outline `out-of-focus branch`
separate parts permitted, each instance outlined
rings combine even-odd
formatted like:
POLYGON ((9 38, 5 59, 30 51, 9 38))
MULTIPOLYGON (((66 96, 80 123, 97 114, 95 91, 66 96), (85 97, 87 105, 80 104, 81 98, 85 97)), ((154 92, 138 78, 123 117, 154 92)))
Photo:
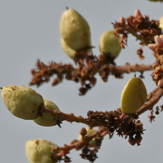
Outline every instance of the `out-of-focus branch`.
POLYGON ((94 57, 93 59, 89 59, 89 60, 88 64, 84 64, 80 65, 76 68, 74 67, 70 64, 64 64, 52 62, 48 65, 46 65, 42 62, 38 60, 37 64, 37 68, 32 70, 31 72, 33 76, 32 80, 29 85, 35 85, 40 86, 42 83, 49 82, 51 77, 54 75, 57 75, 52 84, 53 86, 59 84, 64 79, 64 75, 66 80, 71 80, 77 82, 81 81, 80 82, 82 87, 79 89, 82 96, 83 95, 96 84, 96 80, 95 75, 98 73, 101 77, 104 82, 108 82, 107 81, 109 75, 113 75, 117 78, 123 78, 122 74, 126 73, 137 72, 144 73, 142 72, 146 71, 152 70, 152 65, 137 65, 139 64, 133 65, 127 64, 123 66, 117 66, 113 64, 108 64, 108 60, 107 56, 103 56, 98 59, 94 57), (86 82, 89 81, 89 83, 86 82))
MULTIPOLYGON (((52 86, 56 85, 63 81, 63 79, 70 80, 81 83, 81 87, 79 90, 81 95, 83 95, 96 84, 96 80, 95 76, 98 72, 104 82, 107 82, 109 75, 113 75, 117 78, 123 78, 123 73, 139 72, 141 73, 140 77, 143 77, 143 72, 145 71, 152 70, 152 65, 137 65, 139 64, 133 65, 127 64, 123 66, 116 66, 114 59, 116 59, 109 56, 112 56, 108 54, 100 55, 99 54, 98 58, 92 54, 89 55, 84 53, 84 51, 78 51, 74 58, 75 63, 78 63, 79 66, 75 68, 70 64, 66 64, 51 62, 48 66, 42 62, 38 60, 37 64, 37 68, 32 70, 31 72, 33 76, 32 81, 31 79, 30 85, 35 85, 40 86, 42 83, 49 82, 51 77, 54 75, 58 76, 52 81, 52 86)), ((121 46, 124 48, 127 43, 127 38, 129 33, 133 35, 137 40, 141 40, 141 45, 147 45, 155 42, 154 36, 162 34, 162 30, 159 26, 159 21, 154 20, 150 20, 148 16, 143 16, 139 10, 136 10, 134 16, 130 16, 126 19, 122 17, 119 22, 113 23, 114 27, 114 31, 116 35, 122 34, 121 41, 121 46)), ((159 73, 154 71, 152 75, 153 79, 158 84, 163 86, 163 81, 162 77, 159 73)), ((140 47, 137 52, 140 58, 144 60, 143 51, 140 47)), ((161 61, 162 61, 161 56, 154 54, 155 57, 161 61)), ((162 67, 160 67, 160 63, 158 61, 159 68, 159 72, 162 72, 162 67)), ((163 51, 160 47, 157 51, 159 50, 159 54, 163 51)))
MULTIPOLYGON (((100 127, 98 131, 89 136, 85 136, 86 132, 85 135, 83 132, 82 140, 73 140, 70 145, 65 145, 62 147, 57 147, 57 148, 53 150, 52 154, 51 159, 55 161, 59 161, 67 159, 69 159, 69 162, 71 162, 68 156, 65 156, 73 149, 79 150, 82 149, 82 152, 81 157, 88 160, 92 162, 94 162, 97 157, 96 153, 100 147, 104 136, 107 135, 108 131, 108 129, 104 127, 100 127), (89 143, 94 137, 96 142, 94 149, 92 150, 88 148, 88 145, 89 143), (57 151, 60 150, 61 152, 56 154, 56 150, 57 151)), ((87 129, 83 128, 80 133, 87 129)))

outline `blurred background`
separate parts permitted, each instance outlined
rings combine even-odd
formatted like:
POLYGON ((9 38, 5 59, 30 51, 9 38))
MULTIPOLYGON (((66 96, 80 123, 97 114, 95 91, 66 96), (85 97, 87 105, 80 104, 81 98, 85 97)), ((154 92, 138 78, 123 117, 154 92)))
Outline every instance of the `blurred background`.
MULTIPOLYGON (((100 54, 98 46, 101 34, 107 30, 113 29, 111 22, 119 21, 120 16, 127 17, 134 14, 135 9, 139 9, 143 15, 148 15, 152 19, 160 19, 163 15, 163 3, 159 2, 155 3, 144 0, 115 0, 83 0, 81 1, 71 0, 0 0, 0 86, 13 85, 23 85, 28 86, 32 78, 30 71, 34 67, 38 58, 46 64, 51 61, 74 64, 72 60, 66 55, 62 49, 60 42, 60 34, 59 27, 61 15, 67 7, 77 10, 80 14, 84 16, 89 23, 91 29, 92 41, 92 45, 97 46, 93 50, 94 54, 98 55, 100 54)), ((22 120, 12 115, 5 106, 1 98, 0 100, 0 162, 5 163, 11 162, 18 163, 28 163, 25 153, 25 142, 31 139, 44 139, 49 140, 61 146, 65 144, 70 144, 71 140, 76 139, 81 128, 88 126, 81 124, 64 122, 61 129, 57 126, 51 127, 43 127, 39 126, 31 120, 22 120)), ((73 82, 64 80, 62 83, 55 87, 51 86, 52 81, 39 87, 34 86, 30 87, 35 90, 43 96, 43 98, 51 100, 59 107, 61 111, 68 113, 73 113, 86 117, 88 110, 99 111, 109 111, 117 109, 120 105, 121 92, 124 86, 130 78, 134 76, 134 73, 124 75, 124 79, 116 79, 110 75, 108 82, 104 83, 98 75, 96 76, 98 80, 94 88, 84 96, 79 96, 79 90, 80 85, 73 82)), ((163 162, 163 144, 162 140, 163 134, 162 120, 163 114, 157 116, 155 122, 150 123, 148 117, 151 112, 147 112, 140 116, 140 118, 144 125, 145 130, 141 146, 131 146, 126 139, 119 137, 115 134, 111 140, 106 136, 98 153, 98 159, 94 162, 99 163, 103 162, 122 163, 130 162, 135 163, 139 162, 158 163, 163 162)), ((116 65, 123 65, 127 62, 134 64, 152 64, 155 58, 151 55, 151 51, 147 47, 143 47, 145 59, 141 61, 135 51, 140 47, 139 42, 129 34, 128 42, 128 46, 124 49, 116 60, 116 65)), ((150 76, 151 72, 145 72, 143 80, 147 88, 148 93, 156 87, 150 76)), ((81 151, 72 150, 68 156, 72 157, 72 162, 84 163, 89 161, 82 160, 79 155, 81 151)), ((158 104, 162 106, 162 98, 158 104)), ((135 74, 139 77, 139 72, 135 74)))

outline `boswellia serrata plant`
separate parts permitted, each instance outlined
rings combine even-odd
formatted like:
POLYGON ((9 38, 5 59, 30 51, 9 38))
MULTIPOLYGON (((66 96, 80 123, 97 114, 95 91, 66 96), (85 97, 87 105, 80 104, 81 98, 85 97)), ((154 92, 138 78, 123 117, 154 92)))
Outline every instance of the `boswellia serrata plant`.
MULTIPOLYGON (((113 111, 93 111, 89 110, 87 113, 87 117, 77 116, 72 113, 64 113, 51 101, 45 99, 38 93, 29 87, 9 85, 2 88, 1 96, 5 105, 11 113, 17 117, 27 120, 32 120, 37 124, 41 126, 56 126, 62 127, 63 121, 80 123, 87 126, 87 128, 82 128, 80 132, 78 140, 74 140, 69 144, 62 146, 57 145, 49 141, 42 139, 36 140, 36 139, 27 141, 26 146, 26 156, 30 163, 53 163, 63 161, 66 163, 72 162, 68 155, 72 149, 81 150, 81 158, 93 162, 98 158, 97 153, 100 148, 104 138, 104 136, 109 135, 110 140, 117 132, 117 135, 127 139, 131 145, 140 145, 143 137, 144 131, 143 125, 138 117, 145 112, 151 110, 151 113, 149 117, 151 123, 154 119, 154 106, 163 95, 163 55, 162 51, 163 47, 163 41, 162 26, 157 20, 150 20, 148 16, 143 16, 139 10, 135 10, 135 15, 127 18, 121 17, 119 22, 112 23, 114 29, 113 31, 109 30, 102 34, 99 45, 101 54, 97 55, 93 54, 92 49, 90 26, 84 17, 75 10, 67 8, 67 10, 62 13, 60 24, 61 44, 63 49, 68 56, 72 58, 75 62, 74 66, 71 64, 56 63, 54 60, 47 65, 38 60, 36 68, 31 71, 33 77, 30 84, 40 86, 43 82, 48 82, 52 76, 57 75, 52 84, 53 86, 60 83, 65 79, 81 83, 81 88, 79 89, 80 95, 86 95, 86 93, 96 85, 98 74, 104 82, 108 82, 108 78, 111 74, 116 78, 123 78, 124 74, 140 72, 140 77, 131 77, 122 90, 121 99, 117 99, 121 104, 120 108, 116 109, 113 111), (140 44, 147 47, 152 50, 152 53, 156 60, 149 65, 140 64, 130 65, 129 63, 119 66, 114 60, 119 56, 121 50, 127 46, 128 36, 131 33, 137 40, 141 41, 140 44), (153 71, 151 77, 157 87, 147 95, 147 89, 142 79, 144 71, 153 71)), ((143 61, 144 57, 142 48, 137 50, 138 57, 143 61)), ((155 113, 158 115, 160 112, 157 105, 155 113)))

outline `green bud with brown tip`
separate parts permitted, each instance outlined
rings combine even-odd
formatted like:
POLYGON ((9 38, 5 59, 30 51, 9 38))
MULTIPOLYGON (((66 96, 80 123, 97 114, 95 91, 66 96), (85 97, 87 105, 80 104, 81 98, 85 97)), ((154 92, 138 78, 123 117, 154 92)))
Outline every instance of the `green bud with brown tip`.
POLYGON ((66 9, 68 10, 64 11, 61 17, 60 28, 61 36, 64 41, 67 45, 67 46, 76 51, 83 50, 83 49, 91 47, 91 34, 89 25, 83 16, 81 15, 76 11, 72 9, 66 9))

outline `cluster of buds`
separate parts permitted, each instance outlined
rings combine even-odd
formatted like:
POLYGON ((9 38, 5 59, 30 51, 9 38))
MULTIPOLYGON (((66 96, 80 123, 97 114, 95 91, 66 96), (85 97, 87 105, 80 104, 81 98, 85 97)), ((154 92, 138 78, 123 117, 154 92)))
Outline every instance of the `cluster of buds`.
MULTIPOLYGON (((66 162, 71 162, 70 158, 67 155, 71 149, 76 149, 77 150, 82 149, 81 157, 92 162, 97 158, 96 154, 101 145, 104 136, 108 134, 111 139, 116 131, 118 136, 126 137, 131 145, 140 145, 144 131, 142 123, 138 120, 138 116, 148 109, 152 110, 152 108, 162 96, 163 92, 163 65, 163 37, 161 28, 159 26, 159 22, 154 20, 149 20, 148 16, 143 17, 143 16, 139 10, 135 10, 135 16, 131 16, 126 19, 121 17, 119 22, 114 23, 114 32, 110 30, 104 32, 100 39, 99 47, 100 49, 101 55, 97 56, 93 55, 92 49, 90 28, 88 23, 85 18, 76 11, 72 9, 68 9, 62 14, 60 27, 61 37, 61 45, 66 54, 73 59, 78 67, 74 68, 71 64, 64 64, 52 62, 47 66, 43 62, 37 61, 37 68, 31 71, 33 76, 33 78, 30 84, 32 85, 36 84, 38 86, 44 82, 48 82, 53 74, 57 74, 57 78, 53 81, 52 85, 56 85, 62 81, 64 76, 67 80, 71 80, 76 82, 80 81, 81 83, 80 94, 84 95, 90 88, 96 84, 96 80, 95 76, 98 72, 104 82, 106 82, 110 74, 114 75, 117 78, 122 78, 122 73, 128 73, 137 71, 141 72, 141 78, 143 71, 155 69, 152 74, 153 79, 159 87, 147 96, 147 91, 143 81, 139 78, 134 77, 130 79, 122 91, 121 100, 121 108, 114 111, 106 112, 98 112, 88 111, 88 117, 83 119, 82 115, 78 117, 73 114, 68 114, 61 112, 57 106, 52 102, 46 99, 43 99, 41 95, 30 88, 23 86, 18 86, 10 85, 2 88, 2 93, 1 95, 5 105, 11 113, 17 117, 28 120, 32 120, 37 124, 43 126, 52 126, 57 125, 61 128, 60 124, 65 120, 69 122, 76 122, 85 124, 89 126, 89 128, 83 128, 80 133, 77 140, 72 141, 70 145, 65 145, 64 147, 60 147, 52 142, 41 139, 39 140, 29 140, 26 144, 26 154, 30 163, 52 163, 63 160, 66 162), (133 65, 127 64, 124 66, 116 66, 115 59, 123 48, 127 45, 127 38, 129 33, 131 34, 141 41, 140 45, 147 45, 152 51, 157 61, 152 65, 133 65), (97 131, 93 127, 100 127, 97 131), (118 36, 122 34, 122 38, 118 36)), ((141 60, 144 58, 142 49, 140 48, 137 52, 141 60)), ((152 111, 149 117, 151 121, 155 118, 152 111)), ((159 114, 159 109, 156 107, 156 114, 159 114)))
POLYGON ((28 87, 22 86, 9 85, 2 88, 2 92, 1 95, 5 105, 12 114, 19 118, 27 120, 32 120, 36 123, 42 126, 54 126, 56 123, 56 118, 54 115, 49 113, 55 110, 59 110, 59 108, 52 102, 48 100, 42 98, 42 96, 34 90, 28 87))
MULTIPOLYGON (((68 9, 62 14, 60 28, 61 33, 62 41, 61 40, 62 47, 66 54, 70 56, 78 66, 77 68, 70 64, 64 64, 60 63, 52 62, 47 65, 42 62, 38 61, 36 65, 37 67, 31 71, 33 77, 29 85, 35 85, 39 86, 43 83, 49 81, 51 77, 55 74, 57 76, 52 83, 53 86, 61 83, 65 76, 65 80, 70 80, 81 83, 80 95, 85 95, 87 91, 91 89, 96 83, 96 79, 95 75, 99 74, 104 82, 108 82, 108 76, 113 75, 117 78, 123 78, 123 73, 137 72, 135 71, 141 72, 141 77, 143 72, 143 71, 152 70, 152 65, 131 65, 127 64, 123 66, 116 66, 115 59, 119 54, 121 50, 127 42, 128 33, 133 34, 137 39, 141 40, 145 44, 154 43, 154 35, 161 33, 161 30, 158 25, 159 25, 158 21, 153 20, 149 20, 147 16, 143 17, 139 10, 136 9, 135 16, 131 16, 126 19, 121 16, 120 22, 114 23, 114 31, 108 30, 102 34, 99 45, 101 54, 98 57, 93 54, 92 49, 90 28, 85 18, 76 11, 72 9, 68 9), (122 34, 122 38, 118 36, 122 34)), ((144 58, 142 54, 144 50, 139 49, 137 53, 141 59, 144 58)))
MULTIPOLYGON (((26 144, 26 153, 28 160, 32 163, 40 163, 38 162, 47 163, 52 163, 63 160, 66 162, 71 162, 69 157, 67 155, 70 150, 74 149, 78 150, 81 149, 82 151, 81 157, 90 160, 92 163, 97 158, 96 154, 101 145, 104 136, 108 134, 111 139, 116 131, 119 136, 126 137, 131 145, 140 145, 142 139, 142 135, 144 131, 142 123, 137 118, 137 109, 142 105, 146 98, 146 89, 141 79, 135 77, 130 79, 122 92, 121 104, 121 108, 114 111, 106 112, 98 112, 88 111, 88 118, 77 117, 72 114, 67 114, 60 112, 58 108, 55 104, 48 100, 43 100, 41 96, 36 92, 30 88, 23 86, 7 86, 2 89, 2 98, 7 108, 16 116, 20 118, 27 119, 27 118, 22 115, 29 115, 28 119, 33 119, 36 123, 42 126, 51 126, 56 124, 60 126, 61 121, 65 120, 72 123, 73 122, 83 123, 91 127, 90 128, 82 129, 79 135, 79 140, 74 140, 70 145, 66 145, 63 147, 59 147, 55 144, 51 142, 42 139, 38 140, 29 140, 26 144), (34 109, 37 110, 38 115, 34 119, 30 116, 34 109), (99 130, 91 129, 98 126, 104 126, 99 128, 99 130), (127 102, 125 99, 129 95, 130 101, 127 102), (30 113, 28 114, 24 114, 25 112, 30 113), (136 102, 135 99, 139 99, 136 102), (39 100, 39 105, 37 105, 39 100), (60 122, 58 121, 60 118, 60 122)), ((153 99, 151 97, 147 100, 153 99)), ((153 94, 150 96, 155 96, 153 94)))

